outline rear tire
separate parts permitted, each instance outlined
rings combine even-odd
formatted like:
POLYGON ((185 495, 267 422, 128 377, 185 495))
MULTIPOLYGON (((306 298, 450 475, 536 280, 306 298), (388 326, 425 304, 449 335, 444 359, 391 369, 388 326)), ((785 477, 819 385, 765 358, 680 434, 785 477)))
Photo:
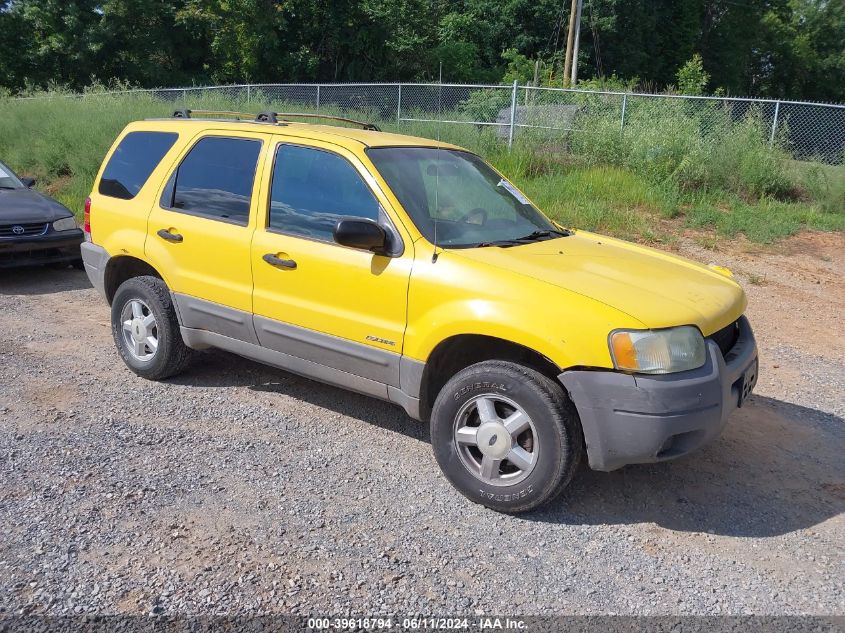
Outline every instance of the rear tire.
POLYGON ((464 369, 447 382, 436 398, 431 417, 431 438, 436 459, 447 479, 467 498, 500 512, 517 513, 534 509, 556 497, 568 484, 575 472, 584 452, 581 425, 575 408, 559 384, 535 370, 512 362, 486 361, 464 369))
POLYGON ((113 299, 111 316, 113 337, 120 356, 129 368, 138 375, 151 380, 161 380, 180 373, 186 369, 192 359, 192 350, 186 346, 181 336, 178 321, 169 290, 160 278, 149 276, 140 276, 128 280, 120 285, 113 299))

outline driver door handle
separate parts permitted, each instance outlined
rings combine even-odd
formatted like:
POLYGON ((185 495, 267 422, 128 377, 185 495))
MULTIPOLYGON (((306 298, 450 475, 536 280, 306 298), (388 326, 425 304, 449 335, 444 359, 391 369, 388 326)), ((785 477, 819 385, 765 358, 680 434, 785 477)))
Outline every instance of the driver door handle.
POLYGON ((161 238, 171 242, 179 243, 183 241, 183 235, 176 233, 172 233, 165 229, 161 229, 156 233, 161 238))
POLYGON ((268 253, 263 256, 263 260, 267 263, 275 267, 281 268, 296 269, 297 265, 295 261, 291 259, 283 259, 276 257, 273 253, 268 253))

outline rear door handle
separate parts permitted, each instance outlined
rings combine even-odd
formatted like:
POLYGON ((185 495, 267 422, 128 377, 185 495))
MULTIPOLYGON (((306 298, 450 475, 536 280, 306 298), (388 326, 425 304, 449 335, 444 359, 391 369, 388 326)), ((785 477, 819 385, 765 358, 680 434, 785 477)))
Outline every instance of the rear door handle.
POLYGON ((183 241, 183 235, 176 233, 172 233, 165 229, 161 229, 156 233, 161 238, 171 242, 179 243, 183 241))
POLYGON ((272 266, 291 269, 296 269, 297 265, 295 261, 291 259, 283 259, 276 257, 273 253, 268 253, 263 256, 263 260, 272 266))

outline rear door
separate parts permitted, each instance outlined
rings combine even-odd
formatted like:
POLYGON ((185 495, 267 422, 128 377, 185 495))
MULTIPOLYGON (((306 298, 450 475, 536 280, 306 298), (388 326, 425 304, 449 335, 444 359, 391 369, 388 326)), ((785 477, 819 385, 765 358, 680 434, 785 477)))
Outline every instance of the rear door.
POLYGON ((250 258, 250 243, 256 222, 258 190, 260 178, 259 170, 271 136, 261 134, 206 131, 196 137, 176 163, 149 217, 146 253, 148 260, 161 271, 175 296, 182 324, 186 327, 213 331, 237 339, 256 342, 251 320, 252 304, 252 278, 250 258))

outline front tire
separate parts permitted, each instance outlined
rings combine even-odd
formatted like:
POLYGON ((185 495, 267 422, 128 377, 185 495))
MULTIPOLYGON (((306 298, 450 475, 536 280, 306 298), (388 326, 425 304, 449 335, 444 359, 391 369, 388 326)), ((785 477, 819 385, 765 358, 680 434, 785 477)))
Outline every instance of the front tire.
POLYGON ((190 363, 192 352, 185 344, 181 336, 178 321, 169 290, 161 279, 150 276, 140 276, 128 280, 121 284, 114 296, 111 317, 113 337, 120 356, 131 370, 138 375, 151 380, 160 380, 181 373, 190 363))
POLYGON ((431 438, 436 459, 447 479, 470 500, 501 512, 516 513, 534 509, 556 497, 568 485, 583 455, 583 438, 577 412, 559 384, 535 370, 512 362, 486 361, 464 369, 447 382, 436 399, 431 415, 431 438))

